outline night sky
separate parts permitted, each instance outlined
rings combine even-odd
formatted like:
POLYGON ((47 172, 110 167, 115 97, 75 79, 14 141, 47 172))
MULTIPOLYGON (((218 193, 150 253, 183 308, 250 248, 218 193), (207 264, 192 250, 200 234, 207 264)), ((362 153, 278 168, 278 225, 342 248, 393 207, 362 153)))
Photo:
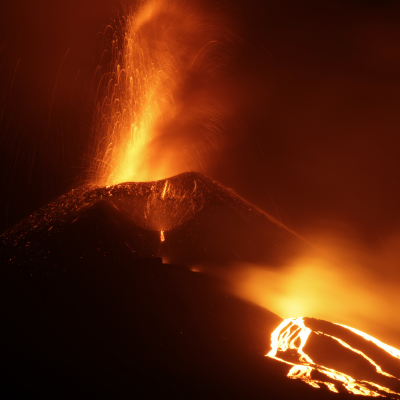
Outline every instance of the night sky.
MULTIPOLYGON (((236 37, 229 65, 224 68, 231 87, 222 87, 237 104, 235 116, 226 133, 229 142, 217 155, 218 161, 202 170, 303 235, 330 230, 376 247, 389 236, 397 234, 400 224, 400 191, 398 187, 400 168, 400 4, 396 1, 292 1, 285 0, 257 1, 228 0, 218 4, 231 19, 236 37)), ((33 1, 17 1, 0 4, 0 157, 1 179, 0 230, 3 231, 34 210, 84 182, 93 104, 93 77, 100 60, 104 28, 120 7, 118 1, 105 0, 33 1)))

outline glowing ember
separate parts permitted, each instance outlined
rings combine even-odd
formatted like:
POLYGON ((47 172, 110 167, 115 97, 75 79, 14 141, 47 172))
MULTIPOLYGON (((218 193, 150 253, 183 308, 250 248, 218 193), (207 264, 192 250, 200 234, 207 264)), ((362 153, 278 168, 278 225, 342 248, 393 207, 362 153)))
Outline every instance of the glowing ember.
POLYGON ((161 242, 164 242, 165 240, 164 231, 160 231, 160 238, 161 242))
MULTIPOLYGON (((371 381, 356 379, 349 375, 331 368, 316 364, 304 350, 311 333, 331 339, 339 343, 345 348, 361 357, 374 367, 377 374, 388 378, 386 380, 390 385, 398 386, 398 379, 392 375, 383 371, 381 367, 373 360, 360 350, 351 346, 343 340, 324 332, 314 331, 306 326, 303 318, 300 317, 296 319, 292 318, 284 320, 275 330, 271 336, 271 344, 272 350, 266 355, 292 366, 287 376, 292 379, 299 379, 316 388, 320 388, 321 385, 326 385, 329 390, 338 393, 338 389, 339 385, 351 393, 360 395, 377 397, 387 394, 396 395, 400 394, 387 387, 371 381)), ((387 352, 391 356, 399 359, 399 350, 385 344, 367 334, 352 328, 343 325, 335 324, 353 332, 376 345, 387 352)))

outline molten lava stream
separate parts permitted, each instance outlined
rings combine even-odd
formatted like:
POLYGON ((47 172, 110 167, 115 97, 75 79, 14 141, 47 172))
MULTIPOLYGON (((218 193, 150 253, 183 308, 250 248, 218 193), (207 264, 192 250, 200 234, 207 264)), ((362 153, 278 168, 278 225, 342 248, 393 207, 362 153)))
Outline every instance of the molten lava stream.
MULTIPOLYGON (((271 336, 271 350, 267 356, 288 364, 292 366, 287 376, 292 379, 300 379, 313 387, 318 388, 322 385, 326 385, 330 391, 338 393, 340 388, 354 394, 377 397, 389 394, 400 398, 400 394, 394 390, 400 387, 399 379, 383 370, 375 361, 360 350, 351 346, 343 340, 324 332, 314 331, 307 327, 303 318, 296 318, 285 319, 275 330, 271 336), (304 350, 312 333, 338 343, 357 357, 362 357, 363 362, 373 367, 377 375, 376 380, 380 381, 384 380, 388 387, 382 385, 375 382, 362 379, 356 379, 347 374, 326 366, 318 365, 304 350), (319 376, 317 380, 315 374, 319 376)), ((343 325, 333 324, 342 327, 358 335, 363 339, 370 341, 378 347, 386 352, 386 354, 398 361, 400 352, 396 349, 383 343, 367 334, 352 328, 343 325)))

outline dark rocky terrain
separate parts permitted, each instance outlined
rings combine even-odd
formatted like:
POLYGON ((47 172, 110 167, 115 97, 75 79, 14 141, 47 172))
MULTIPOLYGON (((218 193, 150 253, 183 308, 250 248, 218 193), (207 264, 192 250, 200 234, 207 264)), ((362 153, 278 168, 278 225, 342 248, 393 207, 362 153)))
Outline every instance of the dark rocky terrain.
POLYGON ((266 263, 277 266, 309 245, 295 234, 269 216, 250 204, 230 190, 200 173, 184 173, 168 179, 152 182, 127 183, 106 187, 87 186, 76 189, 36 212, 1 236, 4 258, 12 264, 40 263, 53 266, 59 262, 60 257, 87 257, 91 251, 99 252, 101 256, 112 251, 114 258, 117 253, 122 257, 133 252, 138 257, 158 256, 171 263, 185 265, 204 263, 223 265, 236 261, 266 263), (160 242, 160 230, 165 231, 165 243, 160 242), (112 244, 112 249, 106 244, 109 240, 112 244))
POLYGON ((277 268, 284 258, 308 245, 294 234, 229 190, 201 174, 188 173, 160 182, 124 184, 105 188, 83 187, 65 195, 20 223, 1 236, 0 263, 0 301, 2 324, 1 367, 2 393, 5 398, 24 398, 36 396, 43 398, 152 398, 171 397, 185 399, 224 398, 247 399, 289 399, 354 398, 346 393, 334 394, 324 388, 317 390, 300 381, 285 378, 290 366, 264 356, 270 349, 270 334, 282 320, 270 311, 230 295, 216 278, 189 270, 188 266, 203 263, 228 268, 232 260, 264 261, 277 268), (165 242, 160 241, 160 230, 165 230, 165 242))

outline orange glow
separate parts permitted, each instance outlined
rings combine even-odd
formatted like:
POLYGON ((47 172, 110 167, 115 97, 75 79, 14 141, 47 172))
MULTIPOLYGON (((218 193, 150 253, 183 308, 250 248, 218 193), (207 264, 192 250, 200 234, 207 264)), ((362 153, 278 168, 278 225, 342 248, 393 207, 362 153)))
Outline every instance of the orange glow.
POLYGON ((160 238, 161 242, 164 242, 165 240, 164 231, 160 231, 160 238))
POLYGON ((253 302, 270 310, 283 318, 288 318, 292 315, 311 315, 316 318, 333 321, 365 331, 385 342, 398 348, 400 347, 400 315, 394 305, 400 303, 400 293, 397 282, 398 270, 400 255, 398 250, 399 236, 384 239, 382 248, 367 248, 354 240, 339 238, 335 235, 322 234, 313 241, 319 249, 312 254, 300 254, 278 267, 259 264, 236 264, 228 274, 223 271, 217 273, 228 282, 232 292, 240 297, 253 302))
MULTIPOLYGON (((383 396, 382 392, 396 395, 400 394, 386 387, 370 381, 356 379, 339 371, 317 364, 304 352, 304 348, 310 335, 312 330, 305 326, 304 319, 300 317, 296 319, 292 318, 284 320, 271 335, 271 350, 267 356, 293 366, 290 370, 287 376, 292 379, 299 379, 316 388, 319 388, 321 384, 326 385, 330 391, 338 392, 337 388, 332 380, 343 386, 350 393, 374 397, 383 396), (293 351, 295 351, 299 364, 283 359, 289 350, 291 359, 293 358, 293 351), (326 376, 329 380, 314 379, 312 376, 314 371, 321 373, 326 376)), ((376 373, 389 377, 396 378, 393 376, 383 371, 372 359, 368 357, 361 351, 352 347, 342 340, 333 336, 320 332, 313 332, 317 335, 324 335, 338 342, 343 346, 355 353, 361 356, 376 368, 376 373)), ((372 341, 380 347, 384 349, 391 355, 398 358, 399 350, 390 347, 362 332, 348 327, 344 327, 356 333, 366 339, 372 341)))
POLYGON ((95 118, 94 132, 95 150, 92 183, 101 185, 114 184, 130 181, 151 181, 163 179, 185 171, 201 169, 205 161, 203 153, 220 146, 222 123, 228 111, 227 102, 221 102, 209 93, 206 85, 199 90, 192 80, 199 75, 204 82, 215 79, 224 53, 222 43, 226 42, 227 32, 218 13, 204 12, 198 4, 188 4, 184 1, 162 0, 140 1, 140 6, 123 19, 120 27, 115 30, 111 46, 111 71, 102 77, 98 89, 100 100, 95 118))

